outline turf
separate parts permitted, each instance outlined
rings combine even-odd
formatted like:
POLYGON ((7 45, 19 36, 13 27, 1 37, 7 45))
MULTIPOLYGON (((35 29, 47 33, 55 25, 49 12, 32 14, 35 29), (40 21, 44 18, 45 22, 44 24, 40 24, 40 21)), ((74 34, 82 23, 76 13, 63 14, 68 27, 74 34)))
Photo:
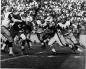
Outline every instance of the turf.
POLYGON ((8 56, 8 54, 2 52, 2 54, 0 54, 4 56, 1 56, 1 64, 1 68, 24 68, 39 69, 85 69, 85 55, 83 54, 76 54, 68 47, 60 47, 56 45, 52 46, 56 49, 57 53, 55 54, 54 55, 51 51, 51 48, 47 46, 47 47, 46 49, 42 49, 40 45, 38 45, 34 44, 31 48, 33 48, 28 50, 29 54, 30 55, 22 55, 12 56, 8 56))

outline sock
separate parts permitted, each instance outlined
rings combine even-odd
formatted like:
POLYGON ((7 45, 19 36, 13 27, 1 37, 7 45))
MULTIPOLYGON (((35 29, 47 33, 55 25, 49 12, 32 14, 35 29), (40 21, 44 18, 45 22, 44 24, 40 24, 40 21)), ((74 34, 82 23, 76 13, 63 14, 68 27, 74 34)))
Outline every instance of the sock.
POLYGON ((29 42, 30 46, 32 46, 32 44, 33 43, 29 42))
POLYGON ((44 43, 40 43, 43 45, 44 45, 44 43))
POLYGON ((83 50, 79 48, 77 49, 79 52, 83 52, 83 50))
POLYGON ((6 44, 3 44, 3 47, 2 45, 1 50, 4 50, 6 46, 6 44))
POLYGON ((52 50, 53 52, 57 52, 56 51, 53 47, 52 50))
POLYGON ((9 54, 13 54, 13 42, 9 42, 8 46, 9 48, 9 54))
POLYGON ((12 47, 9 47, 9 54, 13 54, 13 50, 12 47))

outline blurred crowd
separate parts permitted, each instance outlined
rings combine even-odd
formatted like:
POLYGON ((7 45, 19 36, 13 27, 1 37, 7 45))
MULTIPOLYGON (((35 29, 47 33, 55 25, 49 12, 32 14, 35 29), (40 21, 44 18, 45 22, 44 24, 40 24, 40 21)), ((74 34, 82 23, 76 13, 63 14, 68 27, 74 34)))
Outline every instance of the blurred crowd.
POLYGON ((53 0, 48 0, 44 1, 40 0, 15 0, 17 1, 13 0, 2 0, 1 3, 2 1, 1 5, 1 9, 2 19, 4 19, 4 13, 5 13, 7 8, 11 7, 12 10, 10 10, 14 13, 19 12, 20 15, 23 20, 30 16, 32 17, 33 21, 34 23, 35 21, 35 23, 40 25, 41 23, 44 24, 46 22, 50 21, 52 24, 53 20, 55 23, 63 22, 61 21, 65 22, 65 20, 70 20, 72 24, 73 23, 77 25, 78 25, 82 26, 81 25, 85 26, 86 18, 86 2, 84 1, 71 2, 66 0, 61 1, 63 0, 58 1, 58 0, 57 1, 53 0))

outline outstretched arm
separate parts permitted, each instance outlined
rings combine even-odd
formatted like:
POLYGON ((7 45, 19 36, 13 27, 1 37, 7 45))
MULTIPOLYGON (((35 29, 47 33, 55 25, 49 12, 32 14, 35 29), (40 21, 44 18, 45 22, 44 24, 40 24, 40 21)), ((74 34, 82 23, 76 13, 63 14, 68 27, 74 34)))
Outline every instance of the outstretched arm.
POLYGON ((13 18, 11 19, 15 22, 22 22, 22 20, 18 20, 18 19, 13 18))

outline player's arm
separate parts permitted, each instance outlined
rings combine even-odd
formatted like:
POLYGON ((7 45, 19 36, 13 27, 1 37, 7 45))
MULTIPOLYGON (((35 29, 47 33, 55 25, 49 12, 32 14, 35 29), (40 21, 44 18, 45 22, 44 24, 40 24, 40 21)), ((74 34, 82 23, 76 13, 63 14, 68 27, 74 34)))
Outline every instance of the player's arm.
POLYGON ((13 22, 22 22, 22 20, 16 19, 14 18, 12 14, 11 15, 13 22))
POLYGON ((22 22, 22 20, 18 20, 18 19, 13 18, 11 19, 15 22, 22 22))

